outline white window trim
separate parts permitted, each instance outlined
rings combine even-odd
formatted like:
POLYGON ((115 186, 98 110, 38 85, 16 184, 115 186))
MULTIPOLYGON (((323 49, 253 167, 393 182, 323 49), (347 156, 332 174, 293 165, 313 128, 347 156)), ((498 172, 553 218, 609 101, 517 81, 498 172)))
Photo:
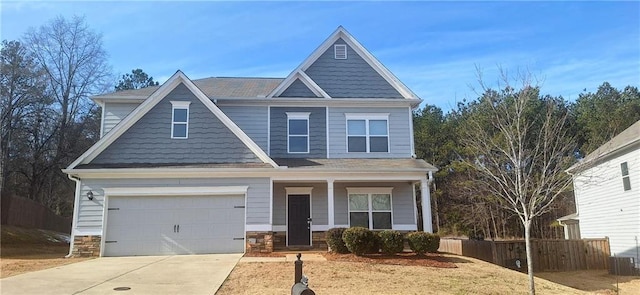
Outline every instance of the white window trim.
POLYGON ((310 112, 286 112, 287 118, 287 153, 292 154, 308 154, 310 151, 310 122, 309 118, 310 116, 310 112), (293 135, 289 134, 289 128, 290 120, 307 120, 307 135, 293 135), (307 150, 303 152, 291 152, 290 149, 290 141, 289 143, 291 137, 307 137, 307 150))
MULTIPOLYGON (((386 153, 384 152, 370 152, 370 140, 371 136, 369 133, 369 121, 374 120, 385 120, 387 129, 387 153, 391 153, 390 142, 390 134, 389 113, 345 113, 345 130, 346 138, 345 136, 346 150, 347 153, 386 153), (349 151, 349 138, 348 121, 351 120, 365 120, 365 144, 366 148, 365 152, 353 152, 349 151)), ((383 137, 378 135, 374 135, 374 137, 383 137)), ((352 135, 355 136, 362 136, 360 135, 352 135)))
POLYGON ((378 231, 385 230, 389 230, 394 229, 393 204, 393 195, 392 193, 393 187, 361 187, 355 188, 351 187, 347 187, 347 196, 348 212, 347 210, 348 227, 351 227, 350 212, 364 212, 368 213, 369 225, 369 229, 378 231), (391 228, 385 229, 373 229, 373 212, 386 212, 390 213, 391 217, 391 228), (368 199, 368 211, 360 210, 352 210, 350 207, 349 196, 353 194, 366 194, 368 199), (373 210, 372 201, 372 194, 388 194, 390 198, 390 210, 373 210))
POLYGON ((347 59, 347 45, 345 44, 335 44, 334 47, 334 59, 337 59, 342 60, 347 59), (338 48, 344 49, 344 57, 339 57, 337 53, 338 52, 338 48))
POLYGON ((190 112, 189 107, 191 102, 187 101, 171 101, 172 107, 171 116, 172 114, 171 129, 171 139, 188 139, 189 129, 189 122, 190 112), (186 109, 187 113, 186 122, 175 122, 175 110, 177 109, 186 109), (186 125, 186 128, 185 137, 175 137, 174 134, 174 126, 177 125, 186 125))

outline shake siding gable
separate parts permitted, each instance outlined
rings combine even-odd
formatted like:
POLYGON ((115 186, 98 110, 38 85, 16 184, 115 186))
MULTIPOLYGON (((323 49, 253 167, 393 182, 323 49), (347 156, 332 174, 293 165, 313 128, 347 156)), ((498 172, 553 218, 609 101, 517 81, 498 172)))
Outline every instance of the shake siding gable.
POLYGON ((313 98, 317 98, 317 97, 300 79, 296 79, 280 96, 281 97, 295 97, 308 98, 306 97, 313 98))
POLYGON ((336 42, 325 51, 305 72, 317 85, 333 98, 402 98, 402 95, 379 74, 359 55, 348 45, 347 45, 347 59, 334 59, 334 44, 347 44, 342 38, 339 38, 336 42))
POLYGON ((96 164, 153 163, 258 163, 263 162, 202 103, 186 86, 180 84, 95 158, 91 163, 96 164), (189 124, 188 139, 171 139, 172 106, 170 101, 187 101, 191 102, 189 109, 189 124))

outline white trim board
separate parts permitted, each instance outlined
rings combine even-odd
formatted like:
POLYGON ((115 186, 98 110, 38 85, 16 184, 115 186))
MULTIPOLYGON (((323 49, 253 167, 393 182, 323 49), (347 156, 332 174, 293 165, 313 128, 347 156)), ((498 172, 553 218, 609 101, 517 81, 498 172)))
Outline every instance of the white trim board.
POLYGON ((80 164, 85 164, 89 163, 126 131, 155 106, 182 82, 227 128, 228 128, 262 161, 276 167, 280 167, 266 153, 223 112, 181 71, 177 71, 174 75, 152 94, 129 115, 70 165, 66 169, 72 169, 80 164))
POLYGON ((245 194, 248 190, 248 186, 213 186, 211 187, 109 187, 103 188, 104 195, 115 196, 128 196, 132 195, 137 196, 155 196, 159 195, 166 196, 178 196, 182 195, 187 196, 212 195, 240 195, 245 194))

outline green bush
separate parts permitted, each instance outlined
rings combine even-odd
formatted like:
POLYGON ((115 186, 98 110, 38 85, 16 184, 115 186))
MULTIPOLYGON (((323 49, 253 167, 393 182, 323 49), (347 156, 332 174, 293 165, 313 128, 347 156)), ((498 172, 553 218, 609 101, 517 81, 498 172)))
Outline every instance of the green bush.
POLYGON ((374 246, 375 240, 374 234, 368 229, 361 227, 354 227, 346 229, 343 233, 342 238, 348 250, 355 255, 360 256, 370 251, 374 246))
POLYGON ((385 230, 378 234, 380 238, 382 252, 386 254, 393 254, 402 252, 404 248, 404 239, 403 234, 397 231, 391 230, 385 230))
POLYGON ((440 239, 439 235, 423 232, 413 232, 406 235, 409 242, 409 245, 412 251, 419 255, 421 255, 427 252, 434 253, 438 251, 440 239))
POLYGON ((347 228, 330 228, 326 233, 326 241, 332 253, 333 252, 340 253, 342 254, 349 253, 349 249, 347 248, 343 239, 342 240, 343 233, 347 228))
POLYGON ((378 232, 374 231, 371 231, 372 237, 371 236, 372 243, 371 241, 371 246, 367 251, 366 253, 371 254, 377 254, 379 253, 382 246, 382 241, 380 236, 378 232))

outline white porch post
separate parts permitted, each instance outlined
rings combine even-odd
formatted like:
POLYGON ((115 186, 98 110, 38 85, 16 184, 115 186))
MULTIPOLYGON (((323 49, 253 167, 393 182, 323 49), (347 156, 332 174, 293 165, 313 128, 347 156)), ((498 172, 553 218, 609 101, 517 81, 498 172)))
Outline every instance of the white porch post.
POLYGON ((334 227, 335 226, 334 213, 334 179, 328 179, 327 182, 327 188, 328 220, 328 225, 329 229, 334 227))
POLYGON ((426 177, 425 177, 420 180, 421 186, 421 206, 422 210, 423 228, 424 232, 433 233, 432 224, 431 202, 430 200, 430 188, 429 183, 426 177))

